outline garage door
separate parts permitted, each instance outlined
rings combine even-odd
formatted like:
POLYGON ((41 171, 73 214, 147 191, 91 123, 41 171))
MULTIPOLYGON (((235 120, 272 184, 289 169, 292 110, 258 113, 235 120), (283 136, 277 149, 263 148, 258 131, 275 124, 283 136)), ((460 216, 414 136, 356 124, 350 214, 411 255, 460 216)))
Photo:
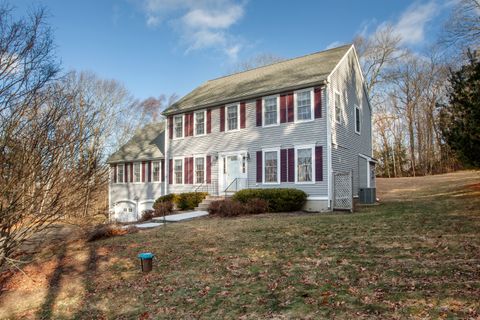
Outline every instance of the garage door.
POLYGON ((121 201, 116 204, 115 209, 115 220, 119 222, 131 222, 136 221, 138 220, 137 216, 137 212, 136 205, 133 201, 121 201))

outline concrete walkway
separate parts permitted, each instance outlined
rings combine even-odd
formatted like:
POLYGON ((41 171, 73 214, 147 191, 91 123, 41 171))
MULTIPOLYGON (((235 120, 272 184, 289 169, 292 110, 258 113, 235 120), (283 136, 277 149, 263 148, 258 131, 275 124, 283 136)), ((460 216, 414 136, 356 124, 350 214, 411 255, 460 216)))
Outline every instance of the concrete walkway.
MULTIPOLYGON (((187 220, 204 216, 208 215, 208 211, 191 211, 187 212, 170 215, 165 216, 165 220, 167 222, 177 222, 187 220)), ((152 219, 154 221, 163 222, 164 218, 162 217, 156 217, 152 219)))
MULTIPOLYGON (((134 224, 135 227, 142 229, 155 228, 164 225, 164 222, 178 222, 192 219, 208 215, 208 211, 191 211, 170 215, 163 217, 156 217, 149 221, 141 223, 134 224)), ((129 226, 125 226, 126 229, 129 226)))

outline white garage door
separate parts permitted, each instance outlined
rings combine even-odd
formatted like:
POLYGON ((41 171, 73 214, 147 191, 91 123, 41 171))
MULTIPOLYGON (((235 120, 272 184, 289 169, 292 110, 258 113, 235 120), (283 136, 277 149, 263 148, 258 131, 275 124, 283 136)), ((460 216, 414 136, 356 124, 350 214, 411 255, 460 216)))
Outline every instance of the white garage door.
POLYGON ((134 202, 126 201, 121 201, 116 204, 115 209, 115 220, 121 222, 131 222, 136 221, 138 220, 137 216, 137 212, 136 205, 134 202))

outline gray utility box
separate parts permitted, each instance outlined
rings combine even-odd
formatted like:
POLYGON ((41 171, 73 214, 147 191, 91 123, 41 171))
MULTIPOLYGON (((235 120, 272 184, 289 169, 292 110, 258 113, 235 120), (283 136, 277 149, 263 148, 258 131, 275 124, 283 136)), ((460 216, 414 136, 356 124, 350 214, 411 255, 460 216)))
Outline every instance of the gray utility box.
POLYGON ((359 191, 359 199, 360 203, 365 204, 374 204, 376 201, 376 188, 360 188, 359 191))

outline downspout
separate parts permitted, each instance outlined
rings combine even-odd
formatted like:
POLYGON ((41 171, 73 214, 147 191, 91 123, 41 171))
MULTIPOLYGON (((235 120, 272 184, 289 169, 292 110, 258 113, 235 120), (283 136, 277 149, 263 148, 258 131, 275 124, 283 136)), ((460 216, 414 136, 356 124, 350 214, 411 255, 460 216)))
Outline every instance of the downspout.
POLYGON ((330 99, 330 75, 328 75, 326 83, 326 109, 327 133, 327 178, 328 200, 328 206, 331 211, 333 209, 332 188, 332 151, 331 149, 332 145, 331 124, 330 99))
POLYGON ((164 145, 164 167, 165 172, 162 172, 162 173, 164 177, 164 195, 168 194, 168 183, 169 177, 166 175, 169 171, 169 151, 168 153, 169 147, 169 143, 168 145, 169 139, 169 131, 170 129, 168 123, 168 117, 165 118, 165 123, 164 140, 165 138, 164 145))

